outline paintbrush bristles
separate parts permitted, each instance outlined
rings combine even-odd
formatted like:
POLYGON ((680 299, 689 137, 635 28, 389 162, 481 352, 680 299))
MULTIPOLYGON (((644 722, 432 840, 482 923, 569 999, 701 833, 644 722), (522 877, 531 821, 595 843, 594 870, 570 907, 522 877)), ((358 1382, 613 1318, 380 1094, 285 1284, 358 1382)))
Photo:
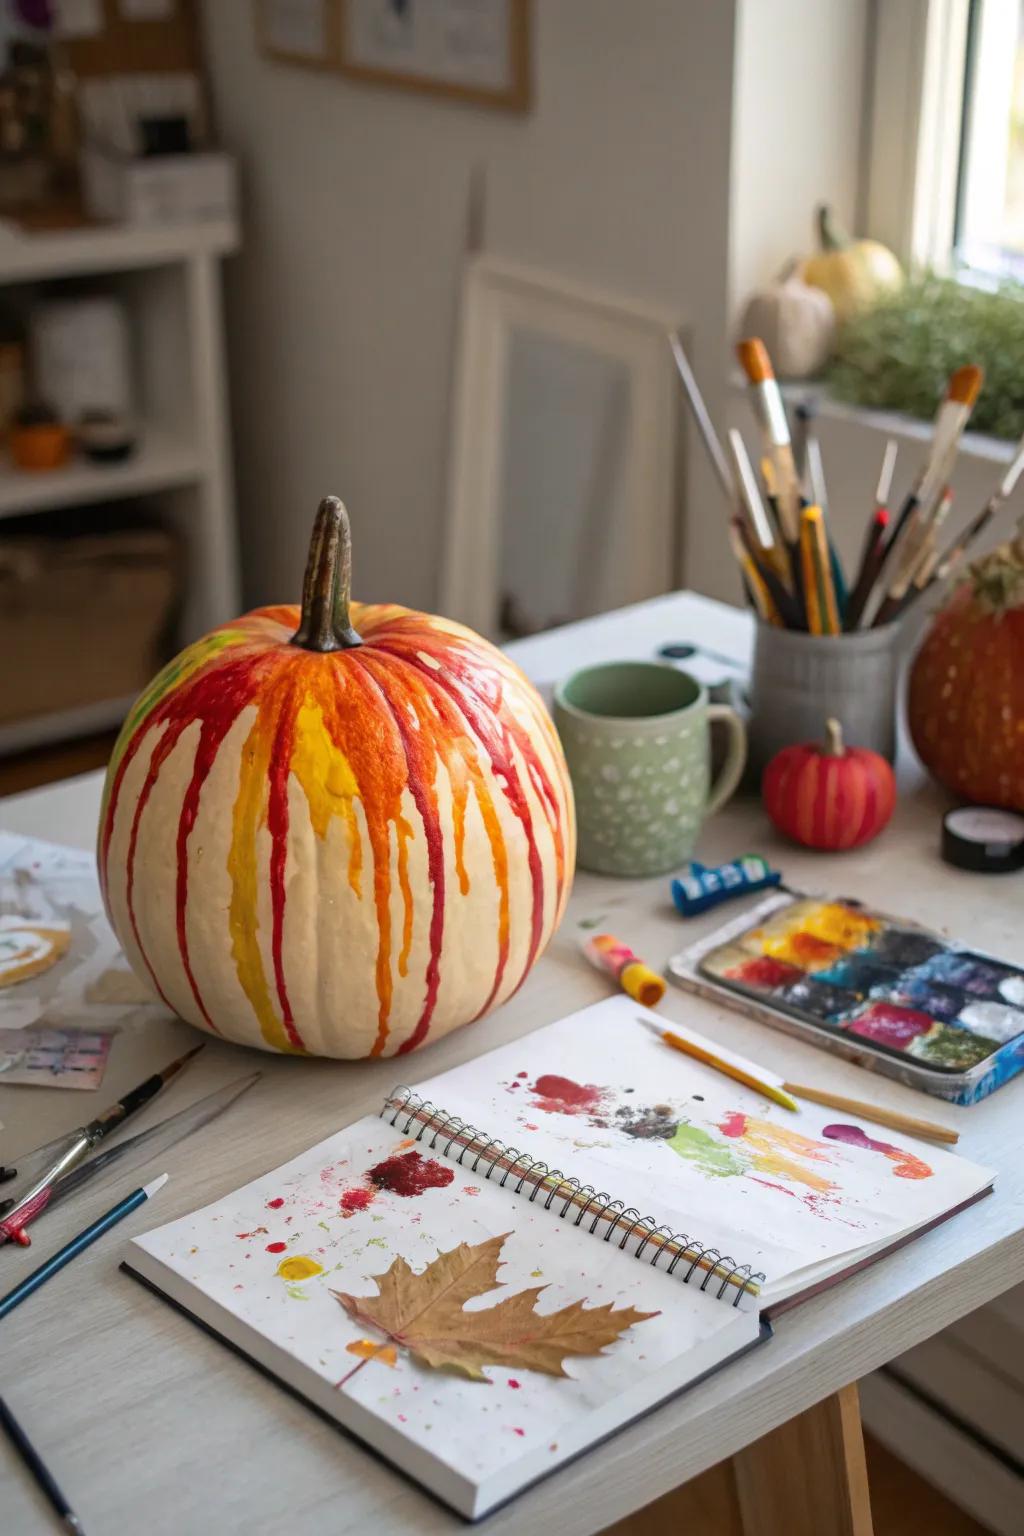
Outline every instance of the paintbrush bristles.
POLYGON ((982 368, 976 365, 967 365, 955 371, 950 377, 947 390, 947 399, 967 406, 973 407, 981 388, 984 376, 982 368))
POLYGON ((774 379, 774 373, 766 345, 758 338, 748 338, 738 342, 736 348, 737 357, 748 380, 755 384, 774 379))

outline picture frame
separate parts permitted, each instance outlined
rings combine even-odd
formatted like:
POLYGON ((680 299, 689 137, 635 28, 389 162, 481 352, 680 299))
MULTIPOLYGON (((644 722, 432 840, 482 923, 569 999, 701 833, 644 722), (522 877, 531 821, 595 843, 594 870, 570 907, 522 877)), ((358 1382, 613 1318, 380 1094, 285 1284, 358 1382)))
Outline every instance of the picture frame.
POLYGON ((274 61, 320 70, 339 70, 341 61, 341 0, 254 0, 254 15, 257 44, 261 53, 274 61))
POLYGON ((508 555, 507 524, 529 518, 535 526, 523 528, 523 546, 544 547, 543 576, 549 592, 547 609, 533 616, 537 628, 673 590, 680 580, 681 529, 677 493, 679 404, 667 333, 679 330, 679 316, 665 309, 601 291, 487 255, 469 257, 464 274, 456 357, 441 598, 442 612, 488 636, 508 638, 506 585, 518 561, 508 555), (555 391, 520 428, 515 412, 530 414, 531 392, 514 388, 518 347, 536 394, 555 391), (513 482, 511 515, 503 516, 510 496, 510 469, 525 463, 534 468, 536 492, 513 482), (561 559, 569 612, 554 611, 552 569, 561 559), (593 358, 592 378, 583 365, 593 358))
POLYGON ((512 112, 526 112, 532 97, 531 41, 531 0, 339 0, 339 69, 346 76, 372 84, 383 85, 512 112))

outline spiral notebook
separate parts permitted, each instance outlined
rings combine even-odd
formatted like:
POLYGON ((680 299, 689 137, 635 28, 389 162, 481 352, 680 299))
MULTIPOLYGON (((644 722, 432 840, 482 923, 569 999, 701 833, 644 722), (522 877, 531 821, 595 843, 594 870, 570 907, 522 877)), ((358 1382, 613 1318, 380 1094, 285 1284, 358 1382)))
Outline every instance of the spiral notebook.
POLYGON ((626 1424, 771 1336, 764 1312, 818 1289, 970 1202, 991 1187, 991 1174, 963 1159, 901 1137, 884 1140, 809 1105, 795 1116, 662 1045, 648 1025, 663 1019, 618 996, 417 1086, 393 1090, 379 1111, 208 1207, 131 1242, 125 1267, 462 1514, 475 1519, 626 1424), (398 1259, 409 1284, 438 1256, 503 1237, 496 1278, 464 1303, 473 1312, 536 1288, 535 1311, 544 1315, 580 1303, 637 1318, 599 1352, 567 1358, 563 1378, 514 1364, 486 1365, 482 1382, 426 1366, 337 1299, 384 1297, 384 1278, 398 1259))

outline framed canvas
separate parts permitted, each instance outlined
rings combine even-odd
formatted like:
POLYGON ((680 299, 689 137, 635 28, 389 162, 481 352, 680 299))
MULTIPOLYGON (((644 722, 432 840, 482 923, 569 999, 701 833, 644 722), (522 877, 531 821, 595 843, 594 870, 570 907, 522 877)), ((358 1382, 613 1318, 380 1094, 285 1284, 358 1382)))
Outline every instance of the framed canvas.
POLYGON ((530 43, 530 0, 340 0, 340 65, 343 73, 365 81, 444 96, 476 104, 523 112, 529 107, 531 92, 530 43))
POLYGON ((471 257, 465 272, 457 352, 445 553, 441 593, 442 611, 491 637, 509 639, 670 590, 679 583, 679 524, 676 491, 678 402, 666 332, 679 328, 677 315, 485 256, 471 257))
POLYGON ((257 42, 261 51, 269 57, 281 62, 319 69, 338 69, 341 61, 341 0, 255 0, 255 18, 257 42))

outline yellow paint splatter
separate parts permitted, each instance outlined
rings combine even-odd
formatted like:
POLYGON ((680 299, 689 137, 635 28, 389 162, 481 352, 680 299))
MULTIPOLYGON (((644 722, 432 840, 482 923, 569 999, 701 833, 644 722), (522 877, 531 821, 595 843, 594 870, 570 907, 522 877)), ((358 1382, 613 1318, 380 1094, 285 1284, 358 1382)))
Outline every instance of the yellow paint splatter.
POLYGON ((298 1282, 306 1280, 323 1272, 323 1266, 310 1257, 302 1255, 295 1255, 284 1258, 278 1266, 276 1273, 283 1279, 290 1282, 298 1282))

